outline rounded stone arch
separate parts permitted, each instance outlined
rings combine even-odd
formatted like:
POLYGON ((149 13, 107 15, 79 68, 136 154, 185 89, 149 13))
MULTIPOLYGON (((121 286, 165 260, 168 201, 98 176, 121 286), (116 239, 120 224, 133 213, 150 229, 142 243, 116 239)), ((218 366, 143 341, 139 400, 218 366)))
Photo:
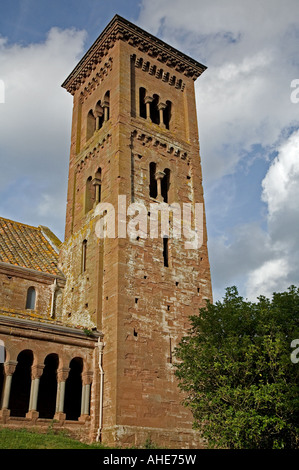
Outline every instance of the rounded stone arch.
POLYGON ((141 86, 143 87, 139 87, 138 93, 139 109, 139 116, 145 119, 146 119, 146 110, 145 97, 147 96, 147 92, 145 87, 141 86))
POLYGON ((52 419, 54 417, 56 404, 57 386, 57 372, 59 365, 59 358, 58 353, 54 352, 46 355, 44 362, 44 366, 42 374, 40 378, 39 391, 38 397, 37 408, 40 418, 52 419))
POLYGON ((170 124, 172 119, 173 109, 173 105, 171 101, 167 99, 165 102, 166 106, 164 110, 163 111, 163 122, 167 130, 168 129, 169 131, 170 127, 170 124))
POLYGON ((107 101, 109 105, 110 103, 110 91, 109 89, 107 90, 106 91, 103 97, 102 102, 103 104, 106 100, 107 101))
POLYGON ((17 359, 17 357, 20 351, 20 348, 18 348, 14 345, 8 340, 6 340, 2 342, 4 342, 5 356, 5 362, 14 361, 18 360, 17 359))
POLYGON ((29 286, 27 290, 26 297, 26 307, 25 305, 26 310, 35 310, 36 308, 37 297, 38 293, 36 287, 34 286, 29 286))
POLYGON ((105 93, 105 94, 102 101, 102 105, 104 108, 104 119, 105 121, 109 120, 111 116, 110 105, 110 90, 107 90, 105 93))
POLYGON ((44 348, 39 350, 35 352, 35 360, 34 365, 44 365, 46 357, 49 355, 53 354, 58 356, 59 368, 60 366, 61 361, 62 363, 63 357, 59 344, 55 343, 48 343, 50 344, 46 344, 44 348))
POLYGON ((171 185, 171 170, 168 168, 164 168, 163 172, 164 174, 164 176, 161 182, 161 192, 164 202, 168 203, 169 201, 169 193, 171 185))
POLYGON ((95 171, 94 172, 94 178, 101 179, 102 175, 102 166, 97 166, 95 171))
POLYGON ((104 111, 103 106, 101 100, 98 100, 94 107, 93 114, 95 116, 96 120, 96 130, 100 129, 102 127, 104 120, 104 111))
POLYGON ((36 364, 38 360, 38 354, 35 348, 35 345, 31 339, 25 338, 20 342, 18 342, 15 344, 9 339, 5 339, 4 343, 6 356, 5 358, 5 362, 13 361, 17 362, 18 360, 18 356, 21 352, 25 350, 29 350, 32 351, 33 355, 33 361, 32 365, 36 364))
POLYGON ((90 109, 87 115, 86 130, 86 141, 87 141, 91 138, 94 133, 96 129, 96 118, 92 109, 90 109))
POLYGON ((31 386, 31 376, 32 366, 34 359, 34 354, 32 349, 24 349, 20 351, 16 359, 17 363, 15 370, 12 377, 11 391, 10 395, 9 406, 11 416, 20 417, 25 417, 26 413, 28 412, 31 386))
POLYGON ((157 181, 155 177, 157 169, 157 164, 155 161, 151 161, 149 164, 149 193, 150 197, 154 198, 154 200, 157 196, 157 181))
POLYGON ((156 93, 155 92, 152 96, 153 98, 152 102, 150 104, 150 117, 152 122, 159 125, 160 123, 160 114, 158 109, 158 105, 160 102, 160 96, 156 93))
POLYGON ((81 414, 82 388, 82 375, 84 368, 84 364, 85 362, 83 358, 79 356, 74 356, 69 363, 69 372, 68 377, 66 381, 65 392, 65 398, 64 409, 66 416, 66 420, 78 420, 81 414))

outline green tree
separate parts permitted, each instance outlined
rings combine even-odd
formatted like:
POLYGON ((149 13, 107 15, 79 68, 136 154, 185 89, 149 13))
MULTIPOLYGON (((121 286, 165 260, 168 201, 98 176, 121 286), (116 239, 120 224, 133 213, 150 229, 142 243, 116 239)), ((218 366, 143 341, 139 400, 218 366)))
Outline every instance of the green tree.
POLYGON ((191 409, 194 419, 194 426, 208 443, 208 447, 256 449, 299 448, 299 364, 294 364, 291 360, 291 341, 299 337, 299 289, 292 285, 285 293, 274 293, 271 301, 262 295, 255 304, 245 300, 239 295, 236 287, 227 288, 223 302, 208 303, 205 308, 200 309, 199 314, 191 317, 191 328, 188 336, 184 337, 176 349, 175 353, 177 360, 175 373, 179 381, 179 386, 185 393, 185 405, 191 409))

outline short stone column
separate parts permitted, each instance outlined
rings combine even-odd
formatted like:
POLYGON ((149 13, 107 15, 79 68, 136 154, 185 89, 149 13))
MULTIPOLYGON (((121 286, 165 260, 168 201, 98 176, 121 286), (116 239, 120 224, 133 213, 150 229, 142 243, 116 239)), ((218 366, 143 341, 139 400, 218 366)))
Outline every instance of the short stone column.
POLYGON ((56 419, 60 421, 60 422, 65 420, 66 416, 64 412, 65 390, 66 381, 68 377, 70 369, 70 368, 66 367, 58 369, 57 374, 57 381, 58 379, 57 387, 56 406, 54 419, 56 419))
POLYGON ((156 198, 159 202, 163 202, 163 200, 161 188, 161 182, 165 175, 166 174, 162 171, 157 171, 155 174, 155 178, 157 182, 157 198, 156 198))
POLYGON ((36 421, 39 415, 39 413, 37 410, 37 406, 39 387, 40 379, 42 375, 44 367, 44 364, 38 365, 32 365, 31 370, 31 386, 30 393, 29 408, 27 413, 26 414, 26 418, 36 421))
POLYGON ((160 119, 160 126, 164 128, 166 128, 165 123, 164 125, 163 112, 167 105, 166 104, 161 102, 161 103, 158 104, 159 115, 160 119))
POLYGON ((6 422, 10 415, 9 404, 11 388, 12 378, 14 372, 17 364, 17 361, 16 361, 11 360, 4 363, 4 372, 5 376, 4 383, 2 399, 2 403, 0 413, 0 419, 1 417, 3 423, 7 423, 6 422))
POLYGON ((97 178, 94 178, 92 181, 92 183, 95 188, 95 201, 94 205, 96 205, 100 202, 101 196, 100 189, 101 191, 101 179, 97 178))
POLYGON ((153 99, 154 98, 150 96, 146 96, 144 100, 144 101, 146 105, 146 119, 151 122, 150 111, 150 104, 152 103, 153 99))
POLYGON ((90 413, 89 408, 90 410, 90 400, 91 388, 93 373, 92 371, 89 371, 82 373, 82 387, 81 408, 81 414, 79 418, 79 421, 87 421, 85 420, 89 418, 90 413))
POLYGON ((98 106, 97 105, 97 109, 94 110, 94 116, 96 119, 96 129, 95 129, 96 131, 99 130, 100 126, 100 119, 103 115, 103 111, 104 112, 102 107, 98 106))
POLYGON ((104 110, 104 122, 108 121, 109 119, 109 102, 105 100, 104 99, 102 106, 104 110))

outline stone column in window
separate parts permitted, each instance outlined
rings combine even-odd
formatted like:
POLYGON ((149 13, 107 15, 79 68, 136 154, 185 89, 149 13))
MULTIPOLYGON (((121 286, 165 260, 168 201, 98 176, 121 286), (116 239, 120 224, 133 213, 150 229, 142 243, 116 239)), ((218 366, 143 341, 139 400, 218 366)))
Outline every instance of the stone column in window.
POLYGON ((161 182, 165 175, 166 174, 162 171, 157 171, 155 175, 155 179, 157 180, 157 198, 156 198, 159 202, 163 202, 163 198, 161 192, 161 182))
POLYGON ((65 389, 66 381, 68 377, 70 369, 70 368, 67 367, 58 369, 57 374, 57 390, 56 403, 55 414, 54 419, 56 419, 60 421, 64 421, 66 417, 66 415, 64 411, 65 389))
POLYGON ((158 105, 158 108, 160 116, 160 126, 164 128, 166 128, 165 124, 164 123, 164 119, 163 112, 167 105, 164 103, 160 102, 158 105))
POLYGON ((103 115, 103 108, 99 106, 98 105, 94 112, 94 115, 96 119, 96 131, 99 130, 100 126, 100 119, 103 115))
POLYGON ((150 104, 152 103, 153 99, 154 98, 150 96, 146 96, 144 100, 144 101, 146 105, 146 120, 150 121, 151 123, 150 110, 150 104))
POLYGON ((85 421, 88 416, 89 416, 90 400, 91 386, 93 373, 92 371, 89 371, 82 373, 82 388, 81 409, 81 416, 79 417, 79 421, 85 421))
POLYGON ((105 122, 109 120, 109 102, 105 100, 104 102, 103 100, 102 106, 104 110, 104 122, 105 122))
POLYGON ((12 377, 16 367, 17 363, 17 361, 10 360, 10 361, 4 363, 4 371, 5 377, 3 390, 2 401, 2 406, 0 412, 0 419, 1 417, 4 424, 9 417, 10 415, 10 410, 8 409, 9 405, 10 393, 11 389, 12 377))
POLYGON ((42 375, 44 367, 44 364, 40 365, 36 364, 38 365, 33 365, 31 368, 31 385, 30 394, 29 407, 28 411, 26 415, 26 418, 31 418, 29 419, 35 420, 39 417, 39 413, 37 410, 37 404, 39 388, 40 378, 42 375))
POLYGON ((100 192, 101 184, 101 180, 98 178, 94 178, 92 181, 92 183, 95 188, 95 201, 94 205, 97 205, 100 201, 100 196, 101 196, 100 192))

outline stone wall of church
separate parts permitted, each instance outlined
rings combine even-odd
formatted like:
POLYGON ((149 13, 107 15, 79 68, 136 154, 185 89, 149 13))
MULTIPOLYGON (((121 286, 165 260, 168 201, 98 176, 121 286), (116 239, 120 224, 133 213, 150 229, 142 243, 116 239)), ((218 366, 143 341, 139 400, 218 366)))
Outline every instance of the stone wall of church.
POLYGON ((6 273, 0 271, 0 307, 4 309, 8 313, 20 314, 34 316, 41 316, 45 318, 50 317, 51 311, 52 291, 51 287, 53 283, 53 279, 46 280, 38 275, 34 276, 29 276, 20 270, 16 270, 12 267, 9 273, 6 269, 6 273), (32 299, 31 305, 27 304, 28 298, 28 290, 33 288, 35 292, 35 299, 32 299))

